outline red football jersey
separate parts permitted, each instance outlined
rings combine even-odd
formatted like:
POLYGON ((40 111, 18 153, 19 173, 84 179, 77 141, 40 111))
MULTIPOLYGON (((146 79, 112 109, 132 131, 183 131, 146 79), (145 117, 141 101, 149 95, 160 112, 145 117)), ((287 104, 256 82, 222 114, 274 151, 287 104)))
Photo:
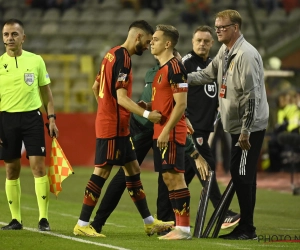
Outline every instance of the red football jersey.
POLYGON ((132 81, 131 58, 128 52, 124 47, 116 46, 107 52, 102 61, 96 80, 99 84, 98 106, 95 126, 97 138, 110 138, 118 136, 125 136, 129 135, 129 126, 130 112, 118 104, 116 92, 118 88, 125 88, 127 91, 127 95, 130 99, 132 91, 132 81))
MULTIPOLYGON (((163 118, 160 124, 154 124, 154 132, 153 139, 157 139, 161 133, 166 123, 169 119, 173 109, 175 105, 175 101, 173 97, 173 93, 184 92, 188 92, 188 86, 186 82, 187 74, 183 64, 174 57, 160 68, 156 74, 152 86, 152 110, 157 110, 161 112, 163 118)), ((187 128, 184 113, 179 121, 170 133, 169 141, 174 141, 180 144, 185 145, 186 140, 187 128)))

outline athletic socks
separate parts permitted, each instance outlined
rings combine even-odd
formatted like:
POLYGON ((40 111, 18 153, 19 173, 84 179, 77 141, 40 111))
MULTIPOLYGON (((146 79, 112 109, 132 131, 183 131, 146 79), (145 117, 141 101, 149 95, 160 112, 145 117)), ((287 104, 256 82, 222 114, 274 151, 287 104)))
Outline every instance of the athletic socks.
POLYGON ((92 175, 86 187, 83 202, 81 213, 79 218, 78 223, 80 226, 84 226, 88 224, 92 213, 96 205, 101 193, 101 190, 106 180, 98 175, 92 174, 92 175))
POLYGON ((20 205, 21 191, 20 180, 19 178, 15 180, 10 180, 6 179, 5 185, 5 189, 8 203, 9 204, 9 208, 11 213, 12 219, 16 219, 20 223, 22 222, 21 217, 21 210, 20 205))
POLYGON ((190 227, 190 193, 188 189, 189 188, 183 188, 185 189, 174 190, 174 197, 176 202, 176 206, 174 209, 176 220, 176 226, 185 227, 190 227))
POLYGON ((46 218, 48 221, 48 215, 49 199, 50 189, 48 176, 46 175, 42 177, 36 177, 34 178, 35 182, 35 192, 36 194, 39 211, 39 220, 43 219, 41 218, 46 218))
POLYGON ((127 189, 129 194, 131 198, 135 204, 139 212, 143 219, 147 218, 147 217, 151 216, 151 214, 148 208, 147 202, 146 199, 146 195, 143 188, 142 183, 140 179, 140 174, 135 174, 137 175, 129 176, 125 176, 126 184, 127 189))

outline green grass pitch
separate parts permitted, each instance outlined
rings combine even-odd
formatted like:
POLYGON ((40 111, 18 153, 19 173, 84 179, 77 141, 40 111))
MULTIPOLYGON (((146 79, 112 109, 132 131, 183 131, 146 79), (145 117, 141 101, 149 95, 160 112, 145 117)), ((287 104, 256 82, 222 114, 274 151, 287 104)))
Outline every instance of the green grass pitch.
MULTIPOLYGON (((174 249, 172 250, 217 249, 300 249, 300 242, 269 242, 270 236, 274 240, 281 238, 287 240, 300 239, 300 196, 294 196, 290 193, 283 193, 259 189, 257 193, 257 200, 255 214, 255 223, 260 241, 232 241, 217 239, 202 239, 194 238, 188 241, 159 241, 156 235, 149 237, 144 233, 143 222, 127 192, 125 192, 117 208, 113 213, 103 228, 103 233, 108 237, 102 238, 75 237, 72 232, 78 218, 82 204, 84 188, 94 168, 86 168, 74 167, 75 174, 67 178, 62 184, 63 190, 56 198, 51 192, 51 197, 49 209, 49 219, 52 231, 48 233, 41 233, 37 231, 38 211, 34 188, 33 178, 29 168, 23 167, 21 173, 21 178, 22 195, 21 199, 22 215, 24 230, 16 231, 0 231, 0 249, 11 250, 29 250, 33 249, 44 250, 52 249, 59 250, 64 250, 74 249, 79 250, 108 249, 131 250, 151 250, 174 249)), ((156 214, 157 180, 157 174, 151 171, 142 170, 142 182, 147 195, 147 200, 152 214, 156 214)), ((11 220, 5 192, 5 168, 0 168, 1 183, 0 194, 0 227, 11 220)), ((195 178, 190 186, 191 198, 191 226, 194 226, 201 189, 199 181, 195 178)), ((230 208, 238 212, 238 204, 235 196, 230 208)), ((211 203, 209 202, 206 223, 213 211, 211 203)), ((221 230, 219 234, 228 233, 232 229, 221 230)), ((110 178, 116 172, 117 168, 114 168, 110 178)), ((105 190, 107 182, 103 188, 102 195, 105 190)), ((220 185, 222 191, 226 188, 220 185)))

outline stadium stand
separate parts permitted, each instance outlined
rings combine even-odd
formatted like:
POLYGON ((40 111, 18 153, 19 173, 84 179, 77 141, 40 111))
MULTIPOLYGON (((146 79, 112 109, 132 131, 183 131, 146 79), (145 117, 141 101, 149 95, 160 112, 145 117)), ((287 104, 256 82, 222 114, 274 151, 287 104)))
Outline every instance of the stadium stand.
MULTIPOLYGON (((126 37, 128 26, 134 19, 145 19, 154 26, 159 23, 168 23, 177 27, 181 36, 177 48, 182 55, 191 50, 191 42, 192 32, 198 23, 189 28, 181 19, 181 13, 186 9, 185 0, 164 0, 164 8, 155 15, 153 10, 143 6, 137 15, 133 8, 122 8, 119 0, 81 0, 76 4, 63 11, 58 8, 51 8, 45 9, 33 8, 25 4, 31 1, 10 0, 8 1, 0 0, 0 17, 2 21, 11 18, 23 19, 26 29, 27 40, 24 44, 24 49, 40 54, 45 57, 49 72, 55 89, 62 93, 61 85, 66 84, 62 94, 61 102, 56 102, 60 109, 67 112, 85 110, 95 110, 95 101, 86 97, 92 95, 91 88, 102 57, 107 50, 112 46, 120 44, 126 37), (81 57, 85 58, 90 56, 90 61, 86 64, 91 66, 90 72, 82 72, 82 67, 86 68, 81 62, 81 57), (78 108, 84 102, 77 96, 81 88, 86 100, 91 101, 83 109, 78 108), (90 81, 85 84, 76 83, 72 80, 78 77, 81 81, 90 81), (65 97, 71 95, 74 86, 77 98, 65 97), (63 55, 60 59, 48 55, 63 55), (77 64, 76 71, 70 64, 77 64), (57 68, 52 64, 58 64, 57 68)), ((243 15, 243 25, 242 30, 246 38, 261 51, 262 55, 265 57, 277 50, 287 46, 296 39, 300 18, 300 7, 289 10, 288 16, 284 8, 276 8, 268 15, 267 10, 257 7, 249 0, 229 1, 211 0, 209 24, 214 25, 214 13, 233 6, 243 15), (252 24, 257 23, 257 30, 252 24)), ((156 63, 148 51, 141 57, 133 56, 134 81, 138 82, 139 86, 133 89, 133 98, 137 99, 140 94, 144 73, 156 63)), ((212 49, 213 56, 219 48, 219 44, 216 40, 212 49)), ((4 48, 0 47, 0 52, 4 53, 4 48)))

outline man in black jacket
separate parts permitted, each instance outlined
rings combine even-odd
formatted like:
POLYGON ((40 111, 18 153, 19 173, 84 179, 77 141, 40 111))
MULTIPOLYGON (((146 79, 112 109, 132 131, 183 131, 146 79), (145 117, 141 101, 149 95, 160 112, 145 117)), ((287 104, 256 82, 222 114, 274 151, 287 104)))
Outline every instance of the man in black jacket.
MULTIPOLYGON (((210 84, 193 86, 189 86, 188 92, 187 109, 187 115, 193 127, 194 131, 193 135, 194 142, 198 151, 208 163, 211 169, 215 171, 215 161, 213 157, 211 149, 208 143, 209 134, 214 131, 214 122, 216 118, 218 106, 218 97, 217 93, 218 91, 216 81, 210 84)), ((213 36, 214 30, 208 26, 200 26, 195 29, 192 40, 193 50, 183 57, 182 61, 188 73, 198 71, 205 68, 213 60, 209 57, 209 53, 214 41, 213 36)), ((229 210, 226 215, 224 222, 221 227, 222 229, 230 227, 238 223, 240 215, 229 210)), ((221 195, 215 176, 212 183, 210 198, 215 209, 221 197, 221 195)))

